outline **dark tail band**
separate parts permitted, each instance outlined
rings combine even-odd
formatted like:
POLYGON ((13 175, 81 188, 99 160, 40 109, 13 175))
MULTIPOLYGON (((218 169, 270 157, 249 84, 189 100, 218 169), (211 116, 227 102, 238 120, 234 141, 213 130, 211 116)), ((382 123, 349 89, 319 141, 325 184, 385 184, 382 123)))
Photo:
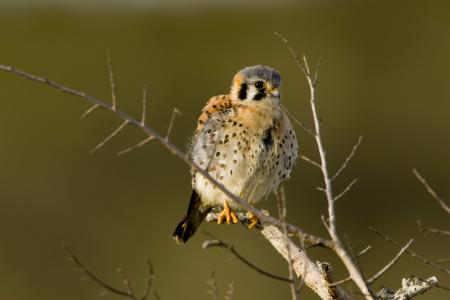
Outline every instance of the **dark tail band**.
POLYGON ((209 211, 209 209, 202 211, 201 208, 201 202, 200 197, 197 192, 193 189, 190 200, 187 213, 186 215, 177 226, 173 234, 173 238, 179 243, 184 243, 194 234, 209 211))

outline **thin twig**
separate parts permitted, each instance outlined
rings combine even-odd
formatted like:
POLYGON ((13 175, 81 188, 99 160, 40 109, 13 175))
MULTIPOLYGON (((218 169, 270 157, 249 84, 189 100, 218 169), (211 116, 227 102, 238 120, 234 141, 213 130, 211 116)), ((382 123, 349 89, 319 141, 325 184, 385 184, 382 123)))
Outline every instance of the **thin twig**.
POLYGON ((424 185, 424 186, 432 197, 437 200, 440 206, 449 214, 450 214, 450 208, 446 203, 431 187, 427 182, 423 176, 415 169, 412 170, 417 179, 424 185))
MULTIPOLYGON (((363 255, 368 252, 368 251, 372 249, 372 247, 373 246, 369 245, 367 247, 362 250, 358 253, 357 253, 355 257, 357 258, 363 255)), ((341 280, 335 282, 330 285, 338 285, 346 282, 351 280, 353 279, 349 276, 341 280)))
POLYGON ((366 281, 370 284, 372 284, 379 278, 397 262, 402 255, 410 246, 414 240, 412 239, 410 239, 408 243, 404 246, 402 247, 398 253, 389 263, 373 276, 366 281))
POLYGON ((117 107, 116 96, 116 90, 114 77, 114 73, 111 55, 110 56, 110 51, 109 47, 106 46, 105 48, 106 52, 107 60, 108 71, 110 84, 111 93, 112 103, 112 108, 111 106, 112 111, 116 111, 117 107))
POLYGON ((117 270, 117 271, 120 275, 122 279, 124 285, 126 289, 128 294, 131 295, 132 295, 133 299, 139 300, 138 299, 135 295, 137 295, 136 294, 132 285, 125 273, 123 269, 119 267, 117 270))
MULTIPOLYGON (((406 252, 413 257, 434 268, 442 272, 450 275, 450 270, 447 269, 442 267, 430 260, 416 253, 409 249, 407 249, 406 252)), ((369 229, 373 231, 377 234, 383 238, 388 242, 397 246, 401 248, 404 246, 399 243, 388 236, 380 230, 370 225, 369 229)))
POLYGON ((147 102, 147 89, 146 85, 143 85, 143 89, 142 94, 143 92, 142 103, 142 112, 141 121, 141 125, 144 126, 146 122, 146 118, 147 102))
POLYGON ((337 281, 334 282, 329 285, 336 286, 352 280, 352 277, 350 276, 347 277, 341 280, 337 281))
POLYGON ((208 232, 203 231, 203 233, 213 238, 215 240, 206 240, 202 245, 202 249, 207 249, 215 247, 220 247, 226 249, 232 253, 235 257, 246 265, 254 270, 259 273, 270 278, 291 283, 293 282, 291 279, 281 276, 274 274, 264 270, 251 262, 240 254, 234 247, 231 243, 227 243, 222 240, 214 235, 208 232))
POLYGON ((94 282, 103 288, 103 289, 113 293, 116 294, 134 299, 134 297, 127 292, 129 291, 122 290, 114 287, 104 281, 97 276, 84 266, 78 258, 72 251, 68 246, 67 244, 63 242, 62 246, 68 255, 70 259, 74 262, 78 269, 85 275, 94 282))
POLYGON ((281 106, 282 108, 285 113, 298 125, 309 134, 313 136, 314 136, 314 133, 312 129, 304 123, 300 121, 286 108, 282 105, 281 106))
POLYGON ((300 158, 305 161, 320 169, 321 169, 321 165, 317 162, 303 155, 300 155, 300 158))
POLYGON ((132 151, 137 148, 141 147, 148 143, 150 141, 154 139, 154 137, 152 136, 150 136, 140 142, 136 144, 121 151, 116 154, 121 155, 122 155, 132 151))
POLYGON ((336 201, 346 194, 351 189, 354 184, 356 184, 357 180, 356 178, 352 180, 343 191, 334 198, 334 201, 336 201))
POLYGON ((422 226, 420 219, 419 221, 418 219, 417 223, 419 230, 420 231, 424 233, 426 235, 429 233, 434 234, 438 234, 448 236, 450 236, 450 231, 427 227, 422 226))
POLYGON ((367 247, 362 250, 357 254, 356 253, 356 257, 359 257, 363 255, 368 252, 368 251, 372 249, 372 247, 373 246, 369 245, 367 247))
POLYGON ((176 115, 181 115, 181 112, 176 108, 174 108, 172 114, 168 129, 165 137, 166 143, 169 139, 169 137, 171 133, 175 119, 176 115))
POLYGON ((85 118, 92 113, 95 109, 99 107, 99 105, 95 104, 93 105, 89 108, 81 115, 80 119, 84 119, 85 118))
POLYGON ((358 140, 354 146, 353 146, 352 150, 345 160, 341 167, 338 170, 331 178, 331 181, 335 180, 343 171, 347 166, 348 164, 355 154, 362 140, 362 136, 359 136, 358 140))
POLYGON ((109 141, 114 137, 122 130, 126 127, 125 126, 129 124, 129 121, 125 120, 109 135, 103 140, 94 147, 90 152, 91 155, 102 147, 109 141))

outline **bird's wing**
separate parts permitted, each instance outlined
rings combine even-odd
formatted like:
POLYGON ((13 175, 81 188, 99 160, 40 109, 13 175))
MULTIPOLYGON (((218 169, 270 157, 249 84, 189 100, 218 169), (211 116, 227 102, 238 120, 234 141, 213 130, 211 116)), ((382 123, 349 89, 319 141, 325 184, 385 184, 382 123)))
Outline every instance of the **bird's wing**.
POLYGON ((218 113, 220 114, 224 111, 231 108, 232 106, 231 100, 228 95, 221 95, 210 98, 207 103, 203 109, 201 114, 198 120, 198 125, 196 131, 196 137, 203 128, 204 128, 206 124, 212 116, 218 113))
POLYGON ((215 151, 222 137, 223 125, 225 118, 231 111, 231 101, 228 96, 215 96, 209 100, 202 111, 198 121, 198 124, 191 149, 191 159, 199 166, 210 171, 209 166, 214 158, 215 151))

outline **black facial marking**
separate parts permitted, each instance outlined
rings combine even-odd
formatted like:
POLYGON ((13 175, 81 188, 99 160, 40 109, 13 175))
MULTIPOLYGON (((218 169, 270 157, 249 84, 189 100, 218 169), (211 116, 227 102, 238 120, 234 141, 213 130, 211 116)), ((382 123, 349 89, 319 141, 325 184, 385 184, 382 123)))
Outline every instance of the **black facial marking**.
POLYGON ((247 92, 248 86, 246 83, 243 83, 241 86, 241 90, 240 88, 238 96, 240 98, 238 99, 245 100, 247 96, 247 92))
POLYGON ((266 94, 263 92, 258 91, 258 93, 254 96, 253 100, 254 100, 258 101, 263 99, 264 97, 265 99, 266 94))
POLYGON ((266 150, 270 148, 273 144, 272 129, 274 128, 271 128, 267 129, 262 140, 262 144, 263 144, 266 150))

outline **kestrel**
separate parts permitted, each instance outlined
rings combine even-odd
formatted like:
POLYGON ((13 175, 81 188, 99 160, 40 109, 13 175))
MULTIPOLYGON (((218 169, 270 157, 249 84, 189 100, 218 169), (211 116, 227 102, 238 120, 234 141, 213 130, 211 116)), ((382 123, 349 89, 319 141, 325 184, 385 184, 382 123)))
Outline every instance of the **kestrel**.
MULTIPOLYGON (((243 68, 233 77, 230 94, 213 97, 208 101, 199 118, 190 153, 192 161, 205 170, 215 179, 222 184, 231 192, 253 205, 276 189, 281 182, 289 178, 292 168, 298 157, 298 144, 294 130, 280 103, 280 91, 281 77, 275 69, 265 66, 257 65, 243 68)), ((239 222, 234 211, 243 211, 242 207, 229 198, 218 188, 193 169, 192 174, 192 192, 186 216, 182 220, 175 229, 173 236, 179 243, 185 242, 194 234, 206 215, 215 206, 223 209, 218 219, 218 225, 225 221, 229 224, 239 222)), ((250 214, 251 222, 249 227, 255 226, 260 220, 250 214)))

